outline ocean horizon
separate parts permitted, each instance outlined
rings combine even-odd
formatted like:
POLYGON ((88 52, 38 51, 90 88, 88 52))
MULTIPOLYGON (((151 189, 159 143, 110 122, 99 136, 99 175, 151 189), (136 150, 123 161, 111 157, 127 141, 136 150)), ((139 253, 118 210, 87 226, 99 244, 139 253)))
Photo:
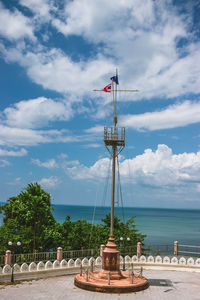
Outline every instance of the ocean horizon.
MULTIPOLYGON (((178 241, 180 244, 200 246, 200 209, 157 208, 147 207, 124 207, 123 209, 120 207, 115 207, 115 215, 121 219, 126 221, 132 217, 135 217, 135 223, 136 227, 142 234, 146 234, 147 236, 144 241, 146 245, 173 245, 174 241, 178 241), (124 210, 124 220, 123 217, 123 212, 124 210)), ((88 222, 96 224, 102 223, 102 219, 110 212, 110 207, 95 206, 97 207, 90 206, 72 205, 52 204, 53 211, 52 212, 57 222, 62 223, 64 222, 67 216, 70 216, 72 222, 80 219, 84 219, 88 222)), ((0 215, 0 224, 4 216, 0 215)))
MULTIPOLYGON (((124 220, 126 221, 132 217, 135 217, 135 223, 136 227, 142 234, 146 234, 145 244, 153 245, 172 245, 175 241, 179 241, 179 243, 187 245, 196 245, 200 246, 200 209, 183 209, 140 207, 124 207, 124 220)), ((56 220, 60 223, 64 222, 65 219, 68 214, 73 222, 79 219, 84 219, 89 222, 95 224, 102 223, 102 219, 110 212, 110 207, 104 207, 96 206, 96 209, 92 206, 68 205, 63 205, 53 204, 52 206, 54 209, 53 214, 56 220)), ((119 217, 123 222, 123 213, 121 207, 115 207, 115 215, 119 217)))

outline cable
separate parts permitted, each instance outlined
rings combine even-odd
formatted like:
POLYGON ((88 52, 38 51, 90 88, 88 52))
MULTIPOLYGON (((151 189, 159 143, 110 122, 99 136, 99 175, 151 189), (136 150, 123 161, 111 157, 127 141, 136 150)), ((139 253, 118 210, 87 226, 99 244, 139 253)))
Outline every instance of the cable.
POLYGON ((124 207, 123 202, 122 191, 120 177, 119 164, 119 160, 117 155, 117 159, 118 173, 119 187, 119 189, 121 201, 122 214, 123 222, 125 223, 124 207))

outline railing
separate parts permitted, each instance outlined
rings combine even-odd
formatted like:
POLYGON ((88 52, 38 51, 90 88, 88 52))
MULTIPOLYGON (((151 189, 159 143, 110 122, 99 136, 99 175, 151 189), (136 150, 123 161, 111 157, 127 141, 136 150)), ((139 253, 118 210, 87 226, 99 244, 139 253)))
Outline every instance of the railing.
MULTIPOLYGON (((186 245, 180 245, 175 241, 174 245, 141 245, 141 250, 139 255, 138 252, 137 246, 127 246, 125 247, 119 246, 118 249, 121 255, 125 257, 127 255, 131 257, 135 255, 139 256, 143 255, 146 256, 150 255, 155 256, 159 255, 160 256, 182 256, 180 255, 187 256, 197 257, 196 258, 200 257, 200 246, 186 245), (175 243, 176 243, 177 248, 175 248, 175 243)), ((42 252, 38 253, 33 253, 17 254, 11 255, 11 262, 12 264, 16 263, 21 264, 24 262, 29 263, 33 262, 37 263, 41 261, 45 262, 50 261, 55 261, 57 258, 58 252, 42 252)), ((88 257, 86 258, 92 257, 97 258, 100 254, 100 249, 83 249, 81 250, 62 251, 62 259, 68 260, 71 259, 75 260, 78 258, 83 259, 81 258, 88 257)), ((0 255, 0 266, 5 265, 5 255, 0 255)))
MULTIPOLYGON (((34 253, 16 254, 12 255, 12 261, 11 259, 12 264, 16 263, 21 264, 24 262, 29 263, 33 262, 37 263, 41 261, 45 262, 48 261, 55 261, 57 258, 57 252, 40 252, 38 253, 34 253)), ((63 259, 68 260, 68 259, 72 259, 74 260, 78 258, 91 257, 95 257, 95 258, 99 256, 99 249, 82 249, 84 250, 79 250, 63 251, 62 254, 63 259)), ((2 267, 5 263, 5 255, 1 255, 0 258, 0 264, 2 267)))
POLYGON ((151 255, 155 256, 158 255, 162 256, 166 255, 170 255, 170 256, 174 254, 174 246, 172 245, 146 245, 142 246, 142 254, 145 255, 151 255))
POLYGON ((200 246, 187 245, 183 245, 179 244, 179 248, 180 248, 181 246, 181 250, 179 249, 178 252, 179 253, 184 253, 184 256, 191 256, 191 255, 195 257, 200 257, 200 246))
POLYGON ((16 263, 20 264, 24 262, 29 263, 33 261, 37 263, 40 261, 44 261, 45 262, 49 260, 52 261, 56 260, 57 254, 57 252, 40 252, 38 253, 34 253, 16 254, 12 255, 12 264, 16 263))
POLYGON ((99 256, 100 250, 98 249, 85 249, 81 250, 75 250, 67 251, 63 251, 63 259, 74 259, 81 258, 81 259, 85 257, 89 258, 90 257, 95 257, 95 258, 99 256))
POLYGON ((118 247, 118 251, 119 250, 121 255, 124 256, 128 255, 131 256, 136 255, 137 253, 137 246, 128 246, 126 247, 118 247))
POLYGON ((120 144, 120 145, 125 143, 125 127, 104 127, 104 142, 109 145, 113 143, 114 141, 120 144))
POLYGON ((3 266, 5 263, 5 255, 0 255, 0 266, 3 266))

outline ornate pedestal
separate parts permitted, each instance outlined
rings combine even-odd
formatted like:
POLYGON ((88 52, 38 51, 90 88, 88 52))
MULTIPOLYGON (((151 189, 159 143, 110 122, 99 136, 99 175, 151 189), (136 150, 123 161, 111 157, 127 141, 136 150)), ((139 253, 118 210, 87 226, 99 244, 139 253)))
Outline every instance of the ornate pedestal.
POLYGON ((138 274, 134 274, 134 278, 131 278, 129 272, 120 272, 120 253, 117 249, 116 245, 114 242, 114 237, 110 236, 108 242, 102 254, 102 267, 101 271, 89 272, 87 277, 86 272, 81 275, 79 274, 75 276, 74 283, 77 287, 87 290, 100 292, 113 293, 127 293, 134 292, 146 289, 149 286, 148 281, 145 277, 143 277, 138 274))

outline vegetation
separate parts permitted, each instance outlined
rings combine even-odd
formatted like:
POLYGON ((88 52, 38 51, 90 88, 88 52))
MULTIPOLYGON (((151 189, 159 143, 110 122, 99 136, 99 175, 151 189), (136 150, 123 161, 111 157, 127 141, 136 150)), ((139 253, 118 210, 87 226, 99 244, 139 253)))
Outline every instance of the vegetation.
MULTIPOLYGON (((106 244, 110 230, 110 215, 106 215, 105 219, 102 219, 103 224, 94 225, 84 220, 71 221, 68 215, 62 225, 55 221, 55 219, 52 214, 50 195, 42 189, 38 183, 31 183, 18 196, 9 198, 6 203, 0 207, 0 211, 4 216, 2 226, 0 226, 0 253, 4 254, 4 253, 8 248, 8 241, 12 241, 15 246, 17 241, 21 241, 21 247, 13 246, 12 250, 16 253, 40 252, 53 250, 60 246, 65 250, 75 250, 93 248, 99 248, 101 244, 106 244)), ((114 234, 116 243, 119 244, 120 236, 129 237, 131 245, 135 245, 138 241, 143 242, 145 235, 143 235, 135 228, 134 217, 123 223, 119 218, 115 217, 114 222, 114 234)))

